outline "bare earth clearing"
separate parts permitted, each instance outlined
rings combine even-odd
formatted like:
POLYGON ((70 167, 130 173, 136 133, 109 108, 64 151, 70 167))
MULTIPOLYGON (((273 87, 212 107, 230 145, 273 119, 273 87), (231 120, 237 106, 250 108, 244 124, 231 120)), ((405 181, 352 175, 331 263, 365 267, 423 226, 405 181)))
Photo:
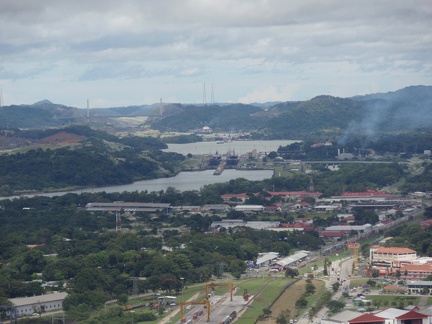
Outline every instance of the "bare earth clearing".
MULTIPOLYGON (((305 290, 306 280, 300 280, 289 287, 271 307, 271 317, 257 322, 258 323, 271 323, 275 324, 277 318, 281 312, 288 310, 290 311, 290 318, 295 318, 298 314, 299 310, 295 306, 296 301, 304 294, 305 290)), ((323 284, 323 282, 319 280, 313 280, 312 282, 316 288, 316 294, 320 289, 323 284)), ((306 312, 303 308, 300 312, 306 312)))

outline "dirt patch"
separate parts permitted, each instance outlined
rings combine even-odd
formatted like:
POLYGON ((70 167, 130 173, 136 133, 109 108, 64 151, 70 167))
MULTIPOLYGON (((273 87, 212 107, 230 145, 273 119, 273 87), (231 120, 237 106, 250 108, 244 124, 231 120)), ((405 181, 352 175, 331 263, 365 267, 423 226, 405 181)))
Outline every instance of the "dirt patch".
MULTIPOLYGON (((289 287, 271 307, 271 311, 272 311, 270 319, 268 317, 262 321, 258 321, 258 323, 276 323, 276 319, 279 314, 284 311, 289 310, 291 318, 295 318, 298 314, 299 310, 295 306, 296 301, 305 293, 306 280, 299 280, 289 287)), ((324 283, 319 280, 313 280, 312 282, 316 288, 316 293, 318 292, 324 283)), ((301 311, 304 312, 304 310, 301 311)))
POLYGON ((40 140, 40 142, 44 143, 55 144, 73 144, 78 143, 86 139, 86 137, 77 135, 75 134, 64 132, 60 132, 50 136, 46 137, 40 140))

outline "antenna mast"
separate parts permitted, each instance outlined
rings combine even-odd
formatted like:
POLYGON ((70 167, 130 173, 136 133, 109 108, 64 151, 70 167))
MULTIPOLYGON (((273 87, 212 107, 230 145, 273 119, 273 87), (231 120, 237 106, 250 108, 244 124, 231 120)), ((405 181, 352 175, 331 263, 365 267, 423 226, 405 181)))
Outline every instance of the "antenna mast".
POLYGON ((115 228, 116 232, 120 232, 121 230, 121 214, 120 212, 116 212, 116 226, 115 228))
POLYGON ((161 97, 160 100, 160 108, 159 113, 162 118, 164 111, 164 107, 163 102, 161 97))
POLYGON ((89 123, 90 122, 89 113, 89 99, 87 99, 87 122, 89 123))
MULTIPOLYGON (((9 123, 6 113, 6 109, 4 110, 2 109, 3 117, 4 115, 6 129, 9 130, 9 123)), ((0 88, 0 110, 2 107, 3 109, 3 101, 2 88, 0 88)))
POLYGON ((207 104, 206 91, 205 83, 204 82, 203 95, 203 104, 205 105, 207 104))
POLYGON ((213 88, 213 84, 212 82, 211 97, 211 104, 214 105, 215 105, 214 92, 213 88))

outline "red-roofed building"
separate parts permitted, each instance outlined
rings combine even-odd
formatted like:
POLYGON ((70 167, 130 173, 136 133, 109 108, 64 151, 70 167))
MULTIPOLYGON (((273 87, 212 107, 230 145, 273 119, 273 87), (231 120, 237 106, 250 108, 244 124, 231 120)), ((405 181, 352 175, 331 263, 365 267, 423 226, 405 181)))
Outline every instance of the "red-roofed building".
POLYGON ((233 201, 240 202, 244 203, 249 197, 244 193, 240 193, 242 194, 225 194, 221 195, 221 197, 224 201, 225 202, 231 202, 233 201))
POLYGON ((426 228, 432 226, 432 219, 430 219, 422 221, 419 223, 421 227, 426 228))
POLYGON ((421 324, 427 324, 428 322, 428 316, 417 312, 414 310, 412 310, 400 316, 396 317, 398 323, 421 324))
POLYGON ((385 265, 391 267, 400 267, 405 264, 411 264, 417 257, 416 251, 408 248, 400 247, 388 247, 374 246, 370 248, 370 260, 372 264, 381 265, 385 265))
POLYGON ((424 280, 427 276, 432 275, 432 265, 430 264, 424 264, 420 265, 406 265, 402 267, 399 269, 404 280, 416 281, 420 280, 424 280))
POLYGON ((341 230, 339 231, 319 231, 319 237, 322 238, 331 238, 336 239, 345 237, 351 231, 347 231, 341 230))
POLYGON ((355 221, 355 216, 353 215, 349 216, 347 216, 343 218, 343 220, 348 221, 355 221))
POLYGON ((310 204, 304 201, 302 201, 294 205, 293 206, 294 209, 305 209, 309 207, 310 205, 310 204))
POLYGON ((383 287, 383 290, 387 292, 397 293, 398 292, 406 290, 403 287, 394 285, 387 285, 383 287))
POLYGON ((277 206, 264 206, 264 210, 270 212, 275 212, 279 210, 279 207, 277 206))
POLYGON ((348 321, 348 323, 353 324, 360 324, 364 323, 375 324, 383 324, 385 323, 385 319, 374 315, 372 314, 367 313, 348 321))

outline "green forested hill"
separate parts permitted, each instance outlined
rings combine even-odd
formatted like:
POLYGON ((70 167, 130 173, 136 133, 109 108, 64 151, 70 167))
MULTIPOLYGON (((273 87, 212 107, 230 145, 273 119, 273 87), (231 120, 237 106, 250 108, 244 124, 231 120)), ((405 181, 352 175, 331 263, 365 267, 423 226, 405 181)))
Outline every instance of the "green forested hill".
POLYGON ((203 106, 183 106, 181 112, 152 122, 151 127, 163 131, 189 131, 207 126, 217 131, 249 131, 254 129, 262 123, 262 117, 254 117, 253 114, 263 110, 259 108, 251 105, 235 104, 226 106, 213 105, 203 106))
POLYGON ((364 106, 350 99, 346 99, 327 96, 321 96, 299 104, 278 116, 267 121, 259 130, 260 134, 273 138, 291 138, 295 139, 313 136, 327 138, 333 138, 341 134, 350 122, 360 120, 361 117, 365 110, 364 106))
POLYGON ((398 134, 402 132, 428 128, 432 127, 432 86, 414 86, 384 94, 378 94, 349 98, 340 98, 329 96, 319 96, 305 102, 290 102, 280 103, 265 109, 247 105, 209 106, 193 106, 185 107, 181 112, 153 122, 151 127, 164 131, 188 131, 204 126, 208 126, 217 131, 250 131, 256 138, 315 139, 328 139, 346 142, 355 137, 363 137, 365 142, 370 141, 387 134, 398 134))
MULTIPOLYGON (((313 139, 322 138, 329 140, 349 141, 354 135, 370 139, 387 134, 393 134, 432 126, 432 86, 412 86, 393 92, 367 95, 348 98, 340 98, 329 96, 319 96, 307 101, 278 103, 271 106, 238 104, 218 105, 192 105, 164 104, 163 115, 159 115, 158 105, 122 107, 99 109, 90 109, 90 116, 100 116, 91 121, 95 124, 115 124, 114 119, 106 116, 124 116, 151 115, 146 125, 159 131, 177 131, 186 132, 207 126, 218 132, 251 132, 258 138, 313 139)), ((42 128, 60 126, 69 123, 88 123, 85 110, 54 104, 48 101, 43 101, 32 105, 10 106, 0 108, 0 129, 19 128, 42 128)))
POLYGON ((149 179, 173 175, 180 170, 180 163, 185 157, 175 153, 165 153, 159 150, 167 146, 155 138, 130 136, 121 138, 82 126, 73 126, 68 128, 52 129, 44 131, 18 131, 14 135, 26 138, 39 139, 58 133, 73 133, 80 136, 81 142, 60 148, 32 149, 20 153, 0 155, 0 195, 12 195, 20 191, 54 189, 59 189, 68 187, 97 186, 123 184, 142 179, 149 179))

